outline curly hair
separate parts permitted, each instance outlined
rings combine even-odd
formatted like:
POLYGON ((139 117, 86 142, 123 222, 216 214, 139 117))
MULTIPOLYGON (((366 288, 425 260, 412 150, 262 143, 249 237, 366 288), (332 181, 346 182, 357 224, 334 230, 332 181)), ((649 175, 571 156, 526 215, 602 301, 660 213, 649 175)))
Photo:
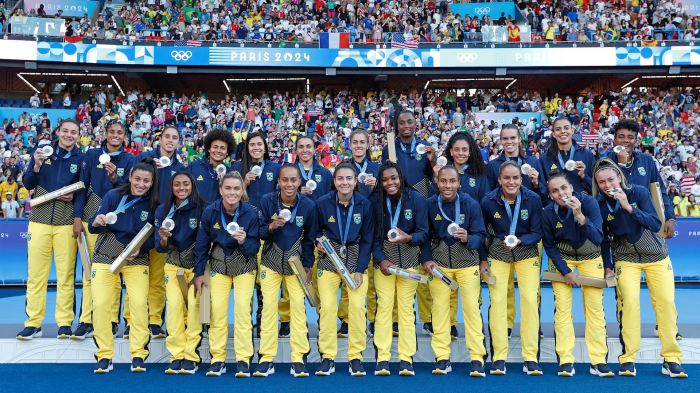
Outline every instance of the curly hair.
POLYGON ((209 151, 214 141, 221 141, 227 144, 227 156, 230 156, 236 149, 236 143, 234 139, 232 134, 226 130, 220 128, 216 128, 206 133, 204 140, 204 152, 206 157, 209 158, 209 151))

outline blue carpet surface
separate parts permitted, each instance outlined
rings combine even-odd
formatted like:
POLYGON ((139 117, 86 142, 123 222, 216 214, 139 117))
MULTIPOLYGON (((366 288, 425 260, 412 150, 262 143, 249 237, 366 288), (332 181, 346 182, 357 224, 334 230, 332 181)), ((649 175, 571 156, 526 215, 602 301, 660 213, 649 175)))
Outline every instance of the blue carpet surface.
MULTIPOLYGON (((297 379, 288 374, 289 365, 277 364, 277 374, 264 378, 237 379, 230 373, 217 378, 207 378, 202 369, 195 375, 164 375, 166 364, 147 364, 148 372, 141 374, 131 374, 127 364, 118 364, 112 373, 104 375, 93 375, 91 364, 0 364, 0 393, 15 393, 108 392, 142 392, 153 393, 230 391, 263 393, 284 391, 349 393, 372 392, 396 393, 399 389, 408 392, 462 392, 473 389, 483 392, 496 392, 501 393, 509 391, 525 392, 564 391, 568 393, 655 391, 672 391, 695 392, 700 391, 700 365, 687 365, 686 369, 691 377, 687 379, 671 379, 660 374, 660 364, 638 364, 636 378, 617 377, 605 379, 589 375, 587 365, 579 363, 577 370, 578 374, 572 378, 556 377, 556 364, 543 364, 544 376, 530 378, 522 373, 520 364, 509 364, 507 376, 488 376, 484 379, 467 377, 467 364, 455 364, 453 373, 446 376, 437 376, 430 374, 433 364, 416 364, 416 377, 398 377, 396 364, 392 364, 393 375, 389 377, 376 377, 372 375, 374 365, 365 364, 369 376, 360 378, 350 377, 347 371, 347 364, 336 364, 336 374, 329 377, 312 377, 297 379)), ((310 364, 309 371, 315 370, 316 364, 310 364)), ((618 366, 610 364, 616 371, 618 366)))

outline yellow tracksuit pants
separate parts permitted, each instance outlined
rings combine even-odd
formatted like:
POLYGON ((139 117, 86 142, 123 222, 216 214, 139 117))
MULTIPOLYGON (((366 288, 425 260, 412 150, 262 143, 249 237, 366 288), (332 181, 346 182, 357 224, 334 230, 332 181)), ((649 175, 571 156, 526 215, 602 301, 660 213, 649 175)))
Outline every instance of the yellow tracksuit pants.
POLYGON ((256 270, 233 277, 212 272, 210 283, 211 289, 211 313, 209 333, 209 341, 212 363, 226 361, 226 345, 228 337, 228 311, 230 292, 233 285, 234 299, 234 345, 236 361, 244 361, 248 363, 254 354, 251 315, 253 294, 256 278, 256 270))
MULTIPOLYGON (((539 341, 539 318, 538 295, 540 287, 540 263, 538 258, 531 258, 513 263, 518 279, 521 313, 521 320, 520 329, 522 357, 524 361, 538 361, 539 341)), ((508 340, 507 331, 508 327, 507 304, 508 281, 511 274, 511 263, 489 259, 492 275, 496 277, 496 284, 489 286, 490 299, 489 314, 489 327, 492 351, 492 360, 507 360, 508 348, 508 340)))
MULTIPOLYGON (((455 269, 441 268, 446 275, 458 283, 462 302, 462 308, 465 327, 466 345, 472 361, 476 360, 483 363, 487 353, 484 345, 483 323, 480 308, 481 280, 478 266, 468 267, 469 268, 455 269)), ((431 339, 431 345, 437 361, 444 360, 449 360, 451 339, 450 334, 451 312, 450 308, 446 307, 446 303, 451 302, 452 290, 440 280, 432 278, 429 282, 430 292, 432 296, 432 320, 434 333, 431 339)))
MULTIPOLYGON (((424 323, 432 322, 432 296, 428 285, 419 285, 417 289, 417 294, 418 312, 420 321, 424 323)), ((451 326, 455 326, 457 323, 456 315, 457 317, 458 299, 458 291, 456 291, 451 293, 450 298, 450 322, 451 326)), ((424 270, 421 274, 428 274, 424 270)))
MULTIPOLYGON (((393 332, 392 326, 394 310, 397 310, 399 327, 398 350, 400 360, 411 362, 416 350, 416 335, 414 305, 414 300, 419 282, 394 275, 385 276, 379 268, 374 268, 374 282, 377 295, 377 309, 374 321, 375 323, 374 345, 377 351, 377 362, 390 361, 393 332)), ((418 268, 408 270, 418 273, 418 268)))
MULTIPOLYGON (((367 320, 370 322, 375 322, 375 316, 377 312, 377 294, 374 281, 375 277, 373 263, 370 262, 367 272, 369 279, 367 294, 367 320)), ((341 297, 338 309, 338 318, 342 321, 348 323, 348 296, 346 286, 341 286, 341 297)))
POLYGON ((640 284, 642 272, 644 273, 658 324, 658 333, 661 344, 661 356, 668 362, 681 363, 682 352, 676 338, 677 330, 677 313, 674 299, 675 295, 674 276, 671 262, 668 257, 658 262, 650 263, 640 263, 620 261, 615 263, 618 285, 618 294, 621 298, 621 341, 623 349, 619 359, 619 363, 634 362, 640 347, 641 334, 640 329, 640 284))
MULTIPOLYGON (((337 327, 336 320, 338 313, 338 290, 342 281, 339 273, 328 271, 318 270, 317 276, 319 300, 321 304, 320 309, 318 345, 322 358, 334 360, 337 355, 337 327)), ((348 289, 348 316, 349 320, 348 327, 348 360, 362 359, 362 353, 366 347, 366 323, 365 310, 368 279, 366 271, 363 275, 362 285, 354 290, 348 289)))
POLYGON ((55 318, 58 326, 71 326, 74 318, 74 290, 77 244, 73 236, 72 225, 51 225, 32 222, 28 223, 28 274, 26 294, 26 306, 25 310, 28 318, 25 322, 25 327, 41 327, 45 315, 48 280, 53 256, 56 267, 57 291, 55 309, 55 318))
POLYGON ((278 309, 280 322, 290 322, 290 311, 289 290, 288 292, 286 281, 282 281, 281 288, 281 295, 278 304, 278 309))
MULTIPOLYGON (((511 268, 511 274, 509 278, 508 296, 507 300, 508 316, 508 328, 513 329, 515 322, 516 314, 515 291, 515 270, 513 266, 511 268)), ((543 246, 541 240, 538 244, 538 253, 541 260, 543 246)), ((542 294, 538 292, 538 308, 541 303, 540 295, 542 294)))
MULTIPOLYGON (((154 248, 149 251, 149 290, 148 295, 149 317, 149 325, 156 325, 161 326, 163 323, 163 312, 165 305, 165 290, 164 269, 166 262, 166 254, 157 252, 154 248)), ((130 312, 127 292, 124 303, 124 318, 130 325, 130 312)))
POLYGON ((280 286, 285 282, 289 292, 290 322, 291 363, 301 363, 305 354, 311 350, 308 339, 308 330, 306 322, 305 295, 302 287, 295 275, 282 275, 262 265, 260 272, 260 285, 263 297, 260 344, 259 351, 260 362, 273 362, 277 354, 278 346, 278 303, 280 296, 280 286))
POLYGON ((514 266, 511 266, 511 272, 508 281, 507 307, 508 328, 513 329, 515 322, 516 313, 515 290, 515 271, 514 266))
MULTIPOLYGON (((83 323, 92 324, 93 301, 92 296, 92 282, 83 280, 82 288, 81 307, 79 322, 83 323)), ((113 311, 112 322, 117 324, 119 321, 119 308, 121 301, 121 292, 122 288, 121 281, 117 280, 115 284, 115 301, 111 311, 113 311)), ((89 255, 93 256, 98 235, 89 233, 87 223, 83 222, 83 227, 86 239, 89 255)))
POLYGON ((145 359, 149 353, 148 346, 150 339, 150 334, 148 328, 148 302, 149 268, 145 266, 134 265, 122 267, 119 273, 115 274, 109 270, 110 264, 96 263, 92 265, 93 303, 94 308, 93 313, 94 336, 98 349, 96 353, 96 359, 112 359, 114 355, 114 339, 111 326, 115 293, 113 289, 116 282, 120 281, 120 274, 125 283, 127 294, 129 294, 129 306, 131 311, 129 344, 132 358, 139 357, 145 359))
POLYGON ((200 363, 201 359, 197 351, 201 341, 202 324, 200 323, 199 306, 199 297, 195 296, 195 285, 189 285, 186 305, 177 276, 178 270, 183 270, 186 283, 190 283, 194 278, 193 269, 184 269, 166 262, 164 269, 164 275, 168 312, 166 316, 166 324, 168 332, 166 340, 166 347, 170 354, 170 361, 179 360, 188 360, 200 363))
MULTIPOLYGON (((585 340, 591 364, 607 363, 607 352, 608 354, 605 316, 603 308, 603 289, 583 285, 582 291, 585 319, 586 323, 585 330, 585 340)), ((574 363, 574 355, 575 335, 572 312, 572 287, 565 283, 552 282, 553 291, 555 302, 554 326, 555 330, 555 346, 559 364, 574 363)), ((576 269, 580 275, 598 278, 604 278, 603 258, 599 257, 594 259, 578 261, 566 261, 568 267, 572 270, 576 269)), ((556 271, 551 260, 550 262, 550 271, 556 271)))

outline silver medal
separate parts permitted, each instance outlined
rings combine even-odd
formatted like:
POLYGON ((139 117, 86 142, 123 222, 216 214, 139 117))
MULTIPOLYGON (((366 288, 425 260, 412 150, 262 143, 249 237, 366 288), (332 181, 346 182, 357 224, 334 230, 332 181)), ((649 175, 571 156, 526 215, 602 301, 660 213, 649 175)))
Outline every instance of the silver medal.
POLYGON ((448 226, 447 231, 449 235, 455 237, 457 231, 460 227, 458 224, 453 222, 448 226))
POLYGON ((505 237, 504 241, 506 245, 510 247, 514 247, 517 245, 518 241, 519 240, 517 236, 513 235, 509 235, 505 237))
POLYGON ((399 237, 399 233, 397 229, 395 228, 393 228, 389 230, 387 234, 388 239, 391 240, 395 239, 399 237))

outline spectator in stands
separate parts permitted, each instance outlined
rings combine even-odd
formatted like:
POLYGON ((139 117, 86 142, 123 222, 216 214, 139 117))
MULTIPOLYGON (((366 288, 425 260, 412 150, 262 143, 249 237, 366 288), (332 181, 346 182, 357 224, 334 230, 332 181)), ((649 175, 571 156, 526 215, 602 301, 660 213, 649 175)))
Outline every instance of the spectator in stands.
POLYGON ((1 183, 0 184, 0 195, 4 195, 9 192, 13 197, 17 194, 18 186, 15 176, 11 174, 9 174, 8 173, 7 180, 1 183))
POLYGON ((5 198, 2 202, 2 206, 3 218, 7 219, 10 218, 16 218, 21 217, 21 208, 17 201, 14 198, 12 192, 8 191, 4 193, 5 198))
POLYGON ((29 101, 32 108, 37 108, 40 106, 41 102, 41 101, 39 98, 38 93, 35 92, 31 97, 29 101))

